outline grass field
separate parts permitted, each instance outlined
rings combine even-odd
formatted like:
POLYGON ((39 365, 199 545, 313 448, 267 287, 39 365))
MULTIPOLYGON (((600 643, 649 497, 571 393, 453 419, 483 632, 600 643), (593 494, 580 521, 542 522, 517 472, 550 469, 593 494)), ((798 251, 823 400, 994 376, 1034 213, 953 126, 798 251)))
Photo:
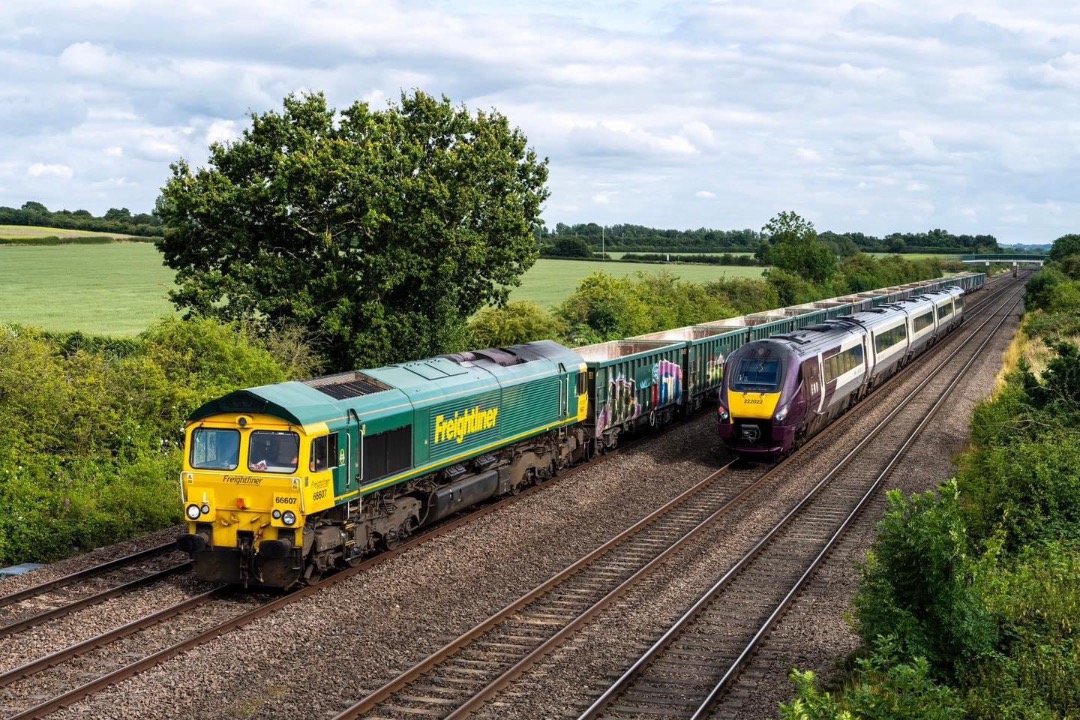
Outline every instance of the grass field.
POLYGON ((56 237, 60 238, 73 237, 96 237, 126 239, 137 236, 81 230, 70 230, 55 228, 32 226, 6 225, 0 225, 0 238, 9 238, 28 239, 46 237, 56 237))
POLYGON ((532 300, 545 307, 561 303, 576 287, 580 281, 593 272, 601 270, 617 277, 626 277, 640 271, 648 273, 663 270, 688 281, 701 282, 723 278, 759 278, 764 268, 735 266, 731 267, 689 264, 613 263, 612 262, 541 259, 523 277, 521 286, 514 289, 511 295, 511 300, 532 300))
MULTIPOLYGON (((0 322, 11 322, 58 331, 79 330, 90 334, 135 335, 157 318, 175 312, 166 295, 173 284, 173 272, 162 265, 160 252, 151 243, 117 243, 100 245, 20 246, 0 247, 0 322)), ((599 269, 620 277, 663 269, 686 280, 699 282, 724 277, 759 277, 763 268, 578 261, 541 259, 524 275, 522 286, 512 290, 513 300, 532 300, 545 307, 558 304, 570 294, 584 277, 599 269)))
POLYGON ((161 254, 151 243, 116 243, 99 245, 20 246, 0 247, 0 322, 13 322, 54 330, 79 330, 91 334, 136 335, 155 319, 174 311, 165 294, 172 286, 173 272, 162 265, 161 254))

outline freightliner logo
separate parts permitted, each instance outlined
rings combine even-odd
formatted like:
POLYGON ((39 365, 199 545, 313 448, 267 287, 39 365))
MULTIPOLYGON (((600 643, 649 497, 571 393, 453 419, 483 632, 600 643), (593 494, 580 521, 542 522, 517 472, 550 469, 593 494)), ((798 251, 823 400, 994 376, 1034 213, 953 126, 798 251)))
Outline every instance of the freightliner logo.
POLYGON ((459 444, 469 435, 495 427, 499 410, 496 408, 485 410, 478 406, 470 410, 466 410, 463 415, 456 411, 453 417, 449 419, 442 415, 437 416, 435 422, 435 445, 446 441, 454 441, 459 444))

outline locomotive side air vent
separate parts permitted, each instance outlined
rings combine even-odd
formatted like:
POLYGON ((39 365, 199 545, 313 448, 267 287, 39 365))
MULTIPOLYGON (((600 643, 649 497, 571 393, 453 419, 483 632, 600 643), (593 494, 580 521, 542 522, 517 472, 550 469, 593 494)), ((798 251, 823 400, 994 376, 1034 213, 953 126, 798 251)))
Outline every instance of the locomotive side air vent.
POLYGON ((365 374, 353 371, 304 381, 305 384, 335 399, 339 400, 367 395, 390 390, 389 386, 365 374))

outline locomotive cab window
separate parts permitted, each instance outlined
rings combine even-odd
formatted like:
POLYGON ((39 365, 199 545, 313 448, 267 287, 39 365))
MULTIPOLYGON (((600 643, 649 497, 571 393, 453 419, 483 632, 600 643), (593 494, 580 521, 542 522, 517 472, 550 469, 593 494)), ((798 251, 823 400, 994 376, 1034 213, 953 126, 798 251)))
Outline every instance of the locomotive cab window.
POLYGON ((740 392, 775 392, 779 389, 781 370, 781 361, 776 358, 744 358, 739 362, 732 379, 731 389, 740 392))
POLYGON ((257 472, 292 473, 296 471, 298 465, 299 437, 296 433, 285 431, 255 431, 251 433, 249 442, 248 461, 249 470, 257 472))
POLYGON ((210 470, 235 470, 239 463, 240 435, 238 430, 226 429, 198 428, 193 432, 190 461, 192 468, 210 470))
POLYGON ((338 466, 338 437, 336 433, 314 439, 311 444, 311 458, 309 462, 309 470, 315 472, 330 469, 338 466))
POLYGON ((587 380, 586 373, 580 371, 577 376, 577 394, 582 395, 586 394, 587 390, 587 380))

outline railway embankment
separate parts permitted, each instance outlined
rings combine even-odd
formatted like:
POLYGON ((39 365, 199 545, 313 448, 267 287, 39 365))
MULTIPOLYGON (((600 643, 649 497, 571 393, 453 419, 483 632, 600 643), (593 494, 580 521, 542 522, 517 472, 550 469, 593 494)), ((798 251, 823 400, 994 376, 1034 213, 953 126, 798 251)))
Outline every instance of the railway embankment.
POLYGON ((1027 314, 1013 343, 1003 350, 1004 364, 990 395, 973 409, 969 447, 958 457, 956 475, 932 491, 891 493, 870 554, 861 567, 853 617, 859 644, 841 678, 822 682, 811 672, 792 673, 799 695, 780 709, 784 718, 812 719, 844 716, 906 718, 1049 718, 1074 716, 1080 708, 1080 650, 1075 621, 1080 602, 1080 276, 1080 258, 1066 258, 1028 281, 1027 314))

